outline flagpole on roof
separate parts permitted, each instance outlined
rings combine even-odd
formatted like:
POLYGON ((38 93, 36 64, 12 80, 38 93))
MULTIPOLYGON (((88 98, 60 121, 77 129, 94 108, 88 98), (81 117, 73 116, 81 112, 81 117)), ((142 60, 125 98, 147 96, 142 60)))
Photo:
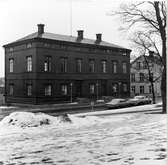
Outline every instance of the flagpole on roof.
POLYGON ((70 0, 70 34, 72 37, 72 0, 70 0))

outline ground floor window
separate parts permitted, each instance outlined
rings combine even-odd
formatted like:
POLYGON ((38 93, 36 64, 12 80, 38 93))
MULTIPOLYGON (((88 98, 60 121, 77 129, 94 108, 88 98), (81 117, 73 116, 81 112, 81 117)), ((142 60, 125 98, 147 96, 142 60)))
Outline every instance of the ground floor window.
POLYGON ((89 86, 89 90, 90 94, 95 94, 95 84, 90 84, 89 86))
POLYGON ((150 84, 149 88, 149 92, 151 95, 152 92, 152 88, 150 84))
POLYGON ((131 86, 131 89, 132 93, 136 94, 135 93, 135 86, 131 86))
POLYGON ((127 84, 125 83, 123 83, 123 92, 127 92, 127 84))
POLYGON ((46 85, 45 88, 45 96, 51 96, 51 94, 52 90, 51 92, 52 88, 51 85, 46 85))
POLYGON ((144 86, 140 86, 140 94, 144 94, 144 86))
POLYGON ((118 91, 118 84, 116 83, 115 82, 112 86, 113 93, 117 93, 118 91))
POLYGON ((61 87, 61 94, 63 95, 67 95, 68 93, 68 85, 66 84, 62 84, 61 87))
POLYGON ((28 84, 27 87, 27 96, 32 96, 32 84, 28 84))
POLYGON ((14 84, 10 84, 9 87, 9 95, 13 96, 14 92, 14 84))

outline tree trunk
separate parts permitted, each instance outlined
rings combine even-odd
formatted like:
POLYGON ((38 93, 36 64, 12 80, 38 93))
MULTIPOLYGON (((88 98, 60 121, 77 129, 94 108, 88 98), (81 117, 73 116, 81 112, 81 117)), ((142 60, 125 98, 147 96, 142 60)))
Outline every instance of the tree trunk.
POLYGON ((154 105, 156 103, 155 94, 154 88, 154 84, 155 83, 151 82, 152 93, 152 97, 153 103, 154 105))
POLYGON ((162 101, 163 107, 162 112, 165 113, 167 112, 166 101, 167 101, 166 99, 166 31, 162 34, 165 34, 165 35, 160 37, 162 37, 162 55, 163 63, 164 67, 162 75, 161 88, 162 101))
POLYGON ((166 100, 167 102, 166 97, 166 67, 164 67, 162 75, 161 85, 161 89, 162 103, 163 106, 162 109, 163 107, 162 112, 165 113, 166 113, 166 100))

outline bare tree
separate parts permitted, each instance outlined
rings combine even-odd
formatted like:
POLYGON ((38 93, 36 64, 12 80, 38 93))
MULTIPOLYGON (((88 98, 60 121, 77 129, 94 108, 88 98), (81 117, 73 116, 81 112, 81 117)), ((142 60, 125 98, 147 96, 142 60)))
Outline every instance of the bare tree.
POLYGON ((155 36, 154 34, 152 39, 152 33, 146 33, 142 31, 139 31, 133 34, 135 35, 130 38, 135 48, 136 47, 140 53, 141 54, 143 54, 144 60, 146 64, 147 68, 148 76, 145 76, 145 79, 149 81, 151 86, 152 95, 153 103, 156 103, 154 87, 154 83, 158 81, 161 77, 162 72, 158 77, 153 76, 153 69, 151 64, 150 66, 150 62, 153 62, 154 60, 155 59, 159 61, 161 66, 163 64, 161 55, 160 57, 159 49, 156 42, 154 38, 155 38, 155 36), (155 51, 156 52, 156 56, 154 56, 152 57, 152 61, 149 61, 146 55, 146 52, 152 52, 153 55, 155 51), (152 51, 153 49, 154 51, 152 51))
POLYGON ((149 37, 150 34, 158 36, 160 40, 161 44, 161 53, 159 53, 162 57, 163 69, 161 85, 161 90, 163 106, 163 113, 166 113, 166 12, 166 6, 165 1, 153 1, 155 2, 149 1, 145 1, 143 2, 134 3, 128 4, 123 4, 120 6, 120 10, 114 13, 114 14, 119 15, 123 23, 123 29, 125 30, 126 29, 129 33, 130 29, 132 34, 133 32, 141 30, 139 31, 145 32, 142 34, 149 34, 144 37, 149 37))

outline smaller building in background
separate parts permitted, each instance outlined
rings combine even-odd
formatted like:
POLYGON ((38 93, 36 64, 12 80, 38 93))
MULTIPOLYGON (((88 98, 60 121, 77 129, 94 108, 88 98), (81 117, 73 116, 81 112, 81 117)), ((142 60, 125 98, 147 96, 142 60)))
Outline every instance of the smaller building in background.
POLYGON ((150 77, 154 80, 154 85, 155 97, 160 97, 161 95, 161 78, 162 72, 163 66, 162 68, 162 63, 159 56, 157 56, 154 52, 150 51, 148 56, 144 55, 138 57, 133 61, 131 63, 131 77, 130 75, 131 81, 131 96, 141 95, 152 96, 152 90, 150 80, 149 82, 150 77), (150 73, 151 77, 150 75, 149 77, 149 71, 150 69, 150 73))

